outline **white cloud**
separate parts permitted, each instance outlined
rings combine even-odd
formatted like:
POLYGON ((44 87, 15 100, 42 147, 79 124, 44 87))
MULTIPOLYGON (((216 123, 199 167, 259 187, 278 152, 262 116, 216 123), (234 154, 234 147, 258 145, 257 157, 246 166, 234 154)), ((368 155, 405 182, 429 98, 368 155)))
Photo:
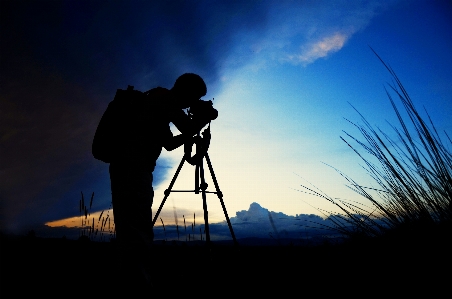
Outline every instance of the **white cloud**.
POLYGON ((288 57, 289 61, 296 63, 301 63, 305 66, 310 63, 314 62, 316 60, 327 56, 332 53, 339 51, 345 44, 349 37, 347 34, 337 32, 333 34, 325 37, 321 39, 301 47, 301 53, 296 55, 289 55, 288 57))

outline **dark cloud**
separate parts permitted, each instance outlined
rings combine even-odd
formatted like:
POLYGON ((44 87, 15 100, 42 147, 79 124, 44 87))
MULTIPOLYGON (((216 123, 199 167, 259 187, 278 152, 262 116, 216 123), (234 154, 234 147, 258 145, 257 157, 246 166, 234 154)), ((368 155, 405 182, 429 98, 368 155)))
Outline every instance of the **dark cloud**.
MULTIPOLYGON (((32 60, 39 61, 46 69, 55 69, 64 74, 65 78, 73 81, 98 85, 104 88, 114 88, 128 80, 132 83, 139 81, 147 87, 157 84, 171 86, 177 76, 184 72, 193 71, 205 76, 208 83, 215 84, 218 74, 218 69, 233 46, 232 39, 239 31, 259 30, 265 22, 266 6, 255 3, 241 3, 225 1, 192 1, 100 1, 37 1, 20 2, 6 2, 4 10, 7 17, 4 21, 8 30, 2 36, 11 47, 6 56, 12 56, 17 60, 23 60, 24 56, 31 56, 32 60)), ((15 62, 10 61, 6 65, 12 67, 15 62)))
POLYGON ((7 218, 16 218, 18 212, 27 207, 33 209, 40 205, 46 207, 52 204, 55 198, 48 197, 42 202, 35 200, 45 188, 53 188, 57 193, 63 189, 68 180, 72 180, 77 178, 90 168, 90 146, 97 117, 96 112, 92 104, 83 100, 86 96, 83 89, 64 81, 56 75, 47 75, 30 67, 29 71, 25 72, 22 77, 26 85, 20 85, 13 89, 6 89, 2 95, 1 102, 2 107, 7 107, 1 111, 1 134, 2 150, 1 177, 2 181, 1 188, 2 200, 7 202, 3 205, 8 211, 7 218))
MULTIPOLYGON (((196 72, 204 77, 211 92, 219 86, 220 69, 225 67, 224 62, 234 45, 233 38, 238 31, 257 31, 266 24, 266 7, 253 2, 243 3, 223 1, 1 1, 0 34, 2 48, 0 58, 0 115, 1 141, 0 189, 1 229, 14 230, 25 224, 37 223, 71 215, 80 191, 110 194, 107 167, 92 158, 90 153, 92 137, 102 113, 118 88, 124 88, 129 84, 144 91, 156 86, 171 87, 176 77, 185 72, 196 72)), ((159 160, 154 183, 160 183, 171 165, 159 160)), ((110 202, 106 194, 98 198, 99 208, 107 208, 110 202)))

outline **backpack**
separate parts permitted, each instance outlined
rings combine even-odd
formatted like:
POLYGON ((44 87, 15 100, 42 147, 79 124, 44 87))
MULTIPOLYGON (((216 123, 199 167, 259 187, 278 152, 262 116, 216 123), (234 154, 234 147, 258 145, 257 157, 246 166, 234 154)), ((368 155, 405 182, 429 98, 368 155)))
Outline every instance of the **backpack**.
POLYGON ((127 90, 118 89, 113 100, 110 102, 99 123, 95 133, 92 145, 92 153, 95 159, 102 161, 109 164, 125 150, 127 135, 130 129, 128 125, 131 121, 133 116, 133 111, 137 109, 139 102, 143 100, 145 94, 137 90, 133 90, 133 86, 128 85, 127 90))

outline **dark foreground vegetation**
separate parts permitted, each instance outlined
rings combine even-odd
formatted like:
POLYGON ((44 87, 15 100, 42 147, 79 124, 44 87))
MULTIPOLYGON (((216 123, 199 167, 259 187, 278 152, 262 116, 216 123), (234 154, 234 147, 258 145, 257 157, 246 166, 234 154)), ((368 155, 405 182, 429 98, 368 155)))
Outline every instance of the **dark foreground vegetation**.
POLYGON ((378 237, 352 238, 340 244, 325 243, 320 245, 288 246, 237 246, 213 243, 209 251, 204 242, 196 245, 176 242, 157 243, 150 254, 154 257, 152 290, 143 288, 140 273, 121 261, 116 242, 99 242, 58 239, 47 239, 24 237, 19 238, 1 237, 1 293, 19 295, 43 295, 50 297, 73 295, 92 295, 113 296, 119 292, 144 292, 173 295, 178 294, 217 294, 224 291, 232 296, 244 293, 265 294, 269 292, 287 293, 294 292, 300 295, 304 293, 316 293, 320 296, 327 294, 345 294, 360 296, 370 294, 385 296, 390 295, 414 295, 422 291, 432 295, 448 291, 450 280, 452 245, 450 241, 452 229, 450 222, 419 227, 400 228, 378 237))

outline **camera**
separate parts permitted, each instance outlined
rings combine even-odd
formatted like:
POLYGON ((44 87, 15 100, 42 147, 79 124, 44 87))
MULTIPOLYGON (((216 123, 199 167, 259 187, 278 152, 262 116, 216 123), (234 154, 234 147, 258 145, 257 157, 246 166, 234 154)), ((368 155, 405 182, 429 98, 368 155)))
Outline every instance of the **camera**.
MULTIPOLYGON (((206 154, 210 144, 211 135, 210 134, 210 123, 209 127, 203 131, 202 136, 198 134, 195 139, 193 139, 186 143, 184 150, 185 154, 185 158, 188 163, 192 165, 197 165, 206 154), (196 154, 193 156, 191 156, 192 151, 192 147, 195 142, 196 146, 196 154)), ((203 126, 209 123, 218 117, 218 111, 213 108, 213 104, 211 100, 207 101, 202 100, 198 100, 193 103, 187 111, 188 115, 194 122, 203 126)))
POLYGON ((201 120, 209 122, 212 120, 216 119, 218 116, 218 112, 214 107, 213 109, 213 104, 211 100, 207 101, 202 100, 198 100, 192 105, 190 107, 187 112, 190 117, 194 120, 201 120))

